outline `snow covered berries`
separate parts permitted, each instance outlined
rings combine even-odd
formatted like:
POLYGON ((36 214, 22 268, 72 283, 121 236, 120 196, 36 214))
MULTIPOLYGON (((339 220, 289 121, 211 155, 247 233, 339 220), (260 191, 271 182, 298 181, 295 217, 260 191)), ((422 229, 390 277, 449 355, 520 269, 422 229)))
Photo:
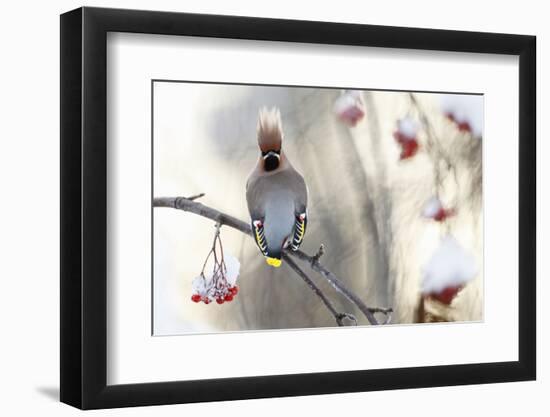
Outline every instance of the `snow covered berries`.
POLYGON ((365 109, 362 97, 361 96, 361 92, 357 90, 345 90, 339 98, 335 101, 333 109, 340 120, 349 127, 353 127, 365 116, 365 109))
POLYGON ((444 208, 439 198, 433 195, 426 203, 424 207, 422 212, 422 216, 426 218, 430 218, 438 222, 443 222, 449 217, 455 215, 456 211, 452 208, 444 208))
POLYGON ((240 264, 238 259, 227 253, 224 253, 219 231, 219 225, 217 225, 214 239, 212 247, 203 265, 203 269, 199 275, 193 279, 191 301, 197 303, 201 302, 208 304, 215 301, 217 304, 221 304, 232 301, 237 294, 239 289, 236 283, 240 269, 240 264), (211 257, 213 261, 212 270, 205 271, 211 257))
POLYGON ((440 98, 440 107, 447 119, 454 123, 459 131, 471 133, 475 137, 481 137, 483 132, 483 96, 477 95, 443 94, 440 98))
POLYGON ((419 143, 417 138, 417 134, 419 129, 418 125, 410 116, 397 120, 397 128, 394 132, 393 135, 396 141, 401 148, 400 160, 408 159, 414 156, 417 152, 419 148, 419 143))
POLYGON ((431 257, 423 268, 422 289, 422 294, 426 297, 434 299, 444 304, 449 305, 464 286, 469 282, 474 279, 478 272, 476 262, 473 256, 469 253, 458 243, 454 237, 447 235, 441 239, 439 246, 434 252, 431 257))

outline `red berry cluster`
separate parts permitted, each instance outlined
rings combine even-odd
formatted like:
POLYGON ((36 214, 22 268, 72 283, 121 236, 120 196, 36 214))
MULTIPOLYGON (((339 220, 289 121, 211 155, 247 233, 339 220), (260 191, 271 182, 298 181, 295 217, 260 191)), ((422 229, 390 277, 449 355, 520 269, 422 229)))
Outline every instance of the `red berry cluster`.
POLYGON ((440 222, 444 221, 449 217, 453 216, 455 214, 455 210, 451 208, 447 209, 440 207, 436 214, 432 217, 435 221, 440 222))
POLYGON ((471 124, 466 121, 461 122, 456 119, 454 114, 452 112, 448 112, 444 114, 447 118, 447 119, 454 123, 457 127, 459 131, 464 132, 472 132, 471 124))
POLYGON ((359 90, 347 90, 334 102, 334 110, 341 122, 350 127, 355 127, 360 120, 362 120, 365 115, 365 108, 361 93, 359 90))
POLYGON ((419 145, 418 141, 416 137, 411 137, 407 136, 398 130, 393 133, 393 135, 398 144, 401 146, 400 160, 403 160, 411 158, 417 153, 419 149, 419 145))
MULTIPOLYGON (((431 293, 424 295, 429 298, 434 299, 444 304, 450 305, 452 301, 461 290, 462 290, 463 286, 449 286, 437 293, 431 293)), ((440 205, 436 213, 430 216, 434 221, 441 222, 445 221, 449 217, 455 215, 456 210, 452 208, 444 208, 440 205)))
POLYGON ((365 114, 363 110, 359 106, 355 105, 356 106, 351 106, 346 109, 340 113, 340 119, 347 124, 352 127, 356 126, 359 121, 363 118, 365 114))
POLYGON ((428 297, 436 300, 446 305, 450 305, 458 293, 462 290, 464 286, 460 285, 461 286, 453 286, 447 287, 438 293, 432 293, 428 294, 428 297))
POLYGON ((202 302, 208 304, 214 300, 219 304, 223 304, 225 302, 229 302, 233 301, 234 297, 238 294, 239 288, 237 285, 227 288, 225 294, 221 293, 217 294, 215 298, 212 298, 206 295, 194 294, 191 296, 191 300, 196 303, 202 302))
POLYGON ((216 302, 219 304, 223 304, 225 302, 231 302, 237 294, 238 292, 238 286, 235 286, 228 288, 228 292, 223 296, 220 296, 216 298, 216 302))

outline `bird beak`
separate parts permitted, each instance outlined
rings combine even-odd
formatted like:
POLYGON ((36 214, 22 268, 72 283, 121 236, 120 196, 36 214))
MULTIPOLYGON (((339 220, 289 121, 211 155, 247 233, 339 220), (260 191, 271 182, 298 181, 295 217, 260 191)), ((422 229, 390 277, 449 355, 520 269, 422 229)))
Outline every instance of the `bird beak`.
POLYGON ((277 268, 278 266, 279 268, 282 262, 280 259, 269 257, 266 258, 266 263, 269 265, 277 268))

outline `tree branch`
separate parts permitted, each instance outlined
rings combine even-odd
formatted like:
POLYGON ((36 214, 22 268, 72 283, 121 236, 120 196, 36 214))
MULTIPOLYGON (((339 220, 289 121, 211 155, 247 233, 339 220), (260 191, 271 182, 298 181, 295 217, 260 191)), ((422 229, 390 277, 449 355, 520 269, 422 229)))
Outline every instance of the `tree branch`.
POLYGON ((320 264, 316 257, 308 255, 299 250, 294 252, 286 252, 308 263, 314 271, 318 272, 323 277, 339 292, 356 305, 365 316, 371 324, 379 324, 374 315, 375 312, 382 312, 381 309, 368 307, 358 296, 345 286, 345 284, 333 273, 320 264))
MULTIPOLYGON (((311 256, 301 251, 286 251, 283 256, 288 263, 318 296, 321 291, 301 269, 292 267, 297 266, 289 257, 295 257, 308 263, 313 270, 317 272, 324 278, 340 293, 357 306, 371 324, 375 325, 379 324, 374 314, 381 313, 385 315, 386 319, 383 324, 387 324, 391 318, 392 308, 375 308, 369 307, 354 293, 334 274, 323 266, 318 260, 324 252, 324 247, 315 255, 311 256), (313 287, 308 283, 313 283, 313 287), (318 294, 315 288, 320 292, 318 294)), ((250 225, 230 215, 226 214, 188 198, 182 197, 156 197, 153 202, 153 207, 164 207, 173 208, 196 214, 214 221, 222 225, 226 225, 252 237, 252 233, 250 225)), ((342 314, 350 318, 346 313, 337 313, 333 306, 325 302, 326 298, 323 293, 324 299, 321 298, 331 313, 342 314)), ((193 199, 198 198, 194 195, 193 199)), ((335 317, 338 323, 338 318, 335 317)))
POLYGON ((288 254, 284 253, 283 258, 288 265, 303 279, 310 288, 321 300, 333 316, 337 322, 338 326, 345 326, 343 319, 347 318, 352 321, 357 326, 357 320, 355 316, 349 313, 339 313, 321 290, 307 275, 294 261, 288 254))

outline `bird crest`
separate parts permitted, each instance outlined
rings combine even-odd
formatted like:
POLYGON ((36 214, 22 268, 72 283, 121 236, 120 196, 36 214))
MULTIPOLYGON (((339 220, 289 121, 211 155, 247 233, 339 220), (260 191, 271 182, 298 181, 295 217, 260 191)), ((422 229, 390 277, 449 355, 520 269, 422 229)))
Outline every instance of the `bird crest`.
POLYGON ((283 137, 283 132, 280 110, 276 107, 269 109, 264 107, 260 109, 258 117, 257 131, 258 143, 262 151, 265 152, 272 150, 280 150, 283 137))

